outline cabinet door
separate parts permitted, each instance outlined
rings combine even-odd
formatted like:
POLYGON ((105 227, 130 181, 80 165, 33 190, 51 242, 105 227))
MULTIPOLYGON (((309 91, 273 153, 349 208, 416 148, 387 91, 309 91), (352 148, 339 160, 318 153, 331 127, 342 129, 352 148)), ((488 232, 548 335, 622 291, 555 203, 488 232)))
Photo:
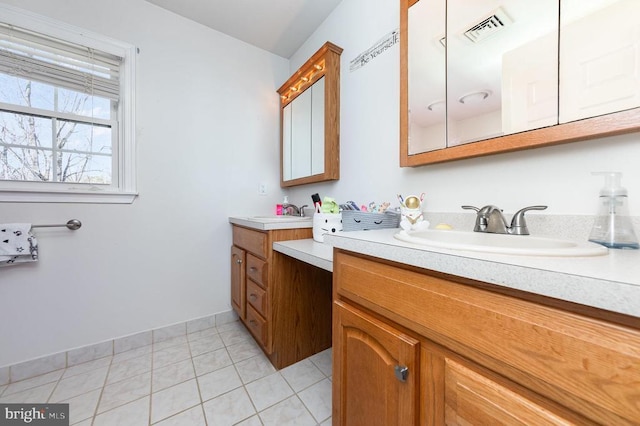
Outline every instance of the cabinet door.
POLYGON ((363 426, 412 425, 417 424, 419 375, 417 370, 418 366, 418 341, 393 327, 341 302, 334 302, 334 319, 333 366, 334 370, 333 387, 333 425, 363 426))
POLYGON ((233 309, 237 312, 241 319, 245 319, 246 315, 246 298, 245 275, 246 252, 235 246, 231 246, 231 301, 233 309))
POLYGON ((506 387, 486 376, 456 361, 449 359, 445 359, 444 366, 444 403, 445 424, 450 425, 564 425, 579 424, 552 411, 543 405, 512 389, 506 387))

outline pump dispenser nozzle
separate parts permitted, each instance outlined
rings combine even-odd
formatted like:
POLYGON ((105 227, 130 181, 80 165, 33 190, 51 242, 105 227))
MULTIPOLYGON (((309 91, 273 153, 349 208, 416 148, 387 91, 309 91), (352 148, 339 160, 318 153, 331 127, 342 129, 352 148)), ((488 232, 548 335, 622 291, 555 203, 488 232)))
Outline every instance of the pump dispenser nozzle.
POLYGON ((593 175, 605 176, 605 183, 604 187, 600 191, 600 196, 608 196, 612 197, 619 196, 627 196, 628 192, 625 188, 621 187, 621 183, 622 173, 618 172, 592 172, 592 176, 593 175))
POLYGON ((622 173, 618 172, 593 172, 592 175, 600 175, 605 177, 605 185, 600 191, 599 203, 600 205, 598 215, 595 220, 589 239, 591 241, 605 246, 610 248, 625 249, 639 249, 640 247, 627 211, 627 190, 621 186, 622 173))

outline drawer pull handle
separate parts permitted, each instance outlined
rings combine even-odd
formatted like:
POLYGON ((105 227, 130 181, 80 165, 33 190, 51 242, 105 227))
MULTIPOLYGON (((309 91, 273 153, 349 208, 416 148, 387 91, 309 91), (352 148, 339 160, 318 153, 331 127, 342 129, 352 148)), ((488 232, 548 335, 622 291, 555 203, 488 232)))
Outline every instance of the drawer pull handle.
POLYGON ((258 325, 257 322, 258 321, 256 321, 252 319, 252 320, 249 321, 249 322, 252 327, 256 327, 258 325))
POLYGON ((252 293, 249 297, 251 301, 253 301, 257 300, 257 295, 252 293))
POLYGON ((249 268, 250 272, 257 272, 257 268, 253 266, 249 268))
POLYGON ((394 369, 395 375, 395 376, 398 380, 402 382, 406 382, 408 374, 408 368, 409 367, 396 365, 394 369))
POLYGON ((242 260, 241 259, 237 259, 236 262, 238 264, 242 264, 242 260))

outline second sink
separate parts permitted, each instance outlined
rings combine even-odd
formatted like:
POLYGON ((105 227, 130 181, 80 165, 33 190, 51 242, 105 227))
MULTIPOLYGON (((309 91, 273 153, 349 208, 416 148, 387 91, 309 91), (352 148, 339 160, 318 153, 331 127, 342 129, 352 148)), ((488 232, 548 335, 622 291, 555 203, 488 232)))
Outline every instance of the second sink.
POLYGON ((394 235, 396 239, 407 242, 437 248, 515 255, 544 256, 593 256, 604 255, 608 254, 608 249, 600 245, 588 242, 583 242, 543 237, 523 236, 487 233, 443 230, 424 230, 418 231, 400 232, 394 235))
POLYGON ((303 216, 305 217, 289 215, 272 215, 270 216, 266 215, 264 216, 258 216, 248 217, 247 220, 266 221, 311 221, 312 217, 303 216))

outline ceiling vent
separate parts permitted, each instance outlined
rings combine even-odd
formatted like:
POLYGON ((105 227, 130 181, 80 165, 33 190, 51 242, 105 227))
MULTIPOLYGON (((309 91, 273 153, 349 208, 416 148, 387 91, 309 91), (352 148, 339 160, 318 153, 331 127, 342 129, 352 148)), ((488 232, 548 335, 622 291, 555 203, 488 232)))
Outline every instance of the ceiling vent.
POLYGON ((506 14, 502 8, 498 8, 490 15, 479 22, 464 32, 465 36, 474 43, 478 43, 483 41, 490 37, 491 37, 500 32, 507 26, 513 22, 506 14))

